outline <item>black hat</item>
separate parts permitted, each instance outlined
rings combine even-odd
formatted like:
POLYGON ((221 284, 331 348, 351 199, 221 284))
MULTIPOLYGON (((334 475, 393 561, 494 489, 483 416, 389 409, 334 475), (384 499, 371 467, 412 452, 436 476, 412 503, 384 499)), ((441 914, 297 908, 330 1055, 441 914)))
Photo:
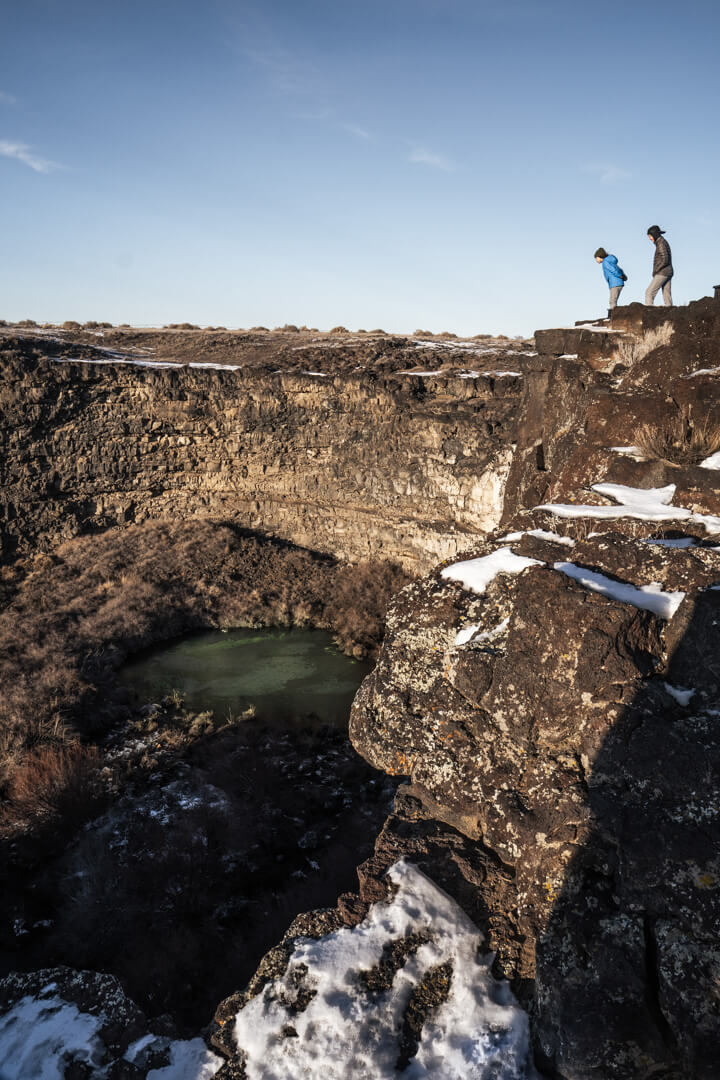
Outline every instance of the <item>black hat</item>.
POLYGON ((604 248, 600 247, 596 251, 593 258, 600 258, 605 259, 608 254, 604 248))
POLYGON ((662 235, 664 235, 665 231, 660 229, 658 225, 653 225, 647 229, 647 234, 652 237, 656 240, 662 235))

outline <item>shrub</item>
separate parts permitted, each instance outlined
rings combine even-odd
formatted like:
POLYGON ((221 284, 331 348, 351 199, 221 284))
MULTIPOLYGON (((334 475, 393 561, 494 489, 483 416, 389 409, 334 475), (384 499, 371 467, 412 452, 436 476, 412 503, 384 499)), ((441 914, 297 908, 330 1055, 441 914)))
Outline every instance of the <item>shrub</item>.
POLYGON ((285 324, 275 328, 276 331, 287 332, 291 332, 295 333, 300 331, 297 325, 291 324, 285 324))
POLYGON ((384 634, 386 613, 391 597, 412 579, 400 566, 389 563, 373 563, 367 562, 341 568, 337 574, 334 587, 326 609, 326 616, 333 630, 336 642, 341 649, 359 658, 375 654, 384 634))
POLYGON ((624 366, 631 367, 640 361, 656 349, 669 344, 674 332, 673 326, 669 321, 656 328, 646 331, 638 338, 634 338, 620 343, 616 350, 615 359, 624 366))
POLYGON ((72 320, 67 320, 62 324, 62 328, 68 330, 77 330, 81 329, 81 325, 78 321, 72 320))
POLYGON ((38 324, 35 320, 31 319, 24 319, 17 322, 16 325, 20 327, 27 327, 32 328, 38 326, 38 324))
POLYGON ((100 757, 96 748, 83 746, 78 741, 66 745, 41 745, 27 753, 10 778, 0 820, 0 827, 36 828, 62 821, 63 827, 76 828, 95 814, 104 796, 104 789, 99 778, 100 757))
POLYGON ((720 450, 720 421, 713 419, 707 413, 702 419, 694 420, 689 409, 685 406, 672 417, 656 424, 646 423, 637 430, 634 437, 634 442, 646 457, 663 461, 675 465, 692 465, 697 464, 720 450))
POLYGON ((349 332, 346 327, 342 326, 337 326, 332 328, 329 332, 331 334, 348 334, 349 332))

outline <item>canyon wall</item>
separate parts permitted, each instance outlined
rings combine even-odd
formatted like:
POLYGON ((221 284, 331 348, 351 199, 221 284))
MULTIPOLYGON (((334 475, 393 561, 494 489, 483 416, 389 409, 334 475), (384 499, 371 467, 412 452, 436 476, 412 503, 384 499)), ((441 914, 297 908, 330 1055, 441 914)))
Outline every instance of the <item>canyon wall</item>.
POLYGON ((466 548, 475 533, 494 527, 500 521, 524 379, 510 376, 402 375, 369 371, 321 376, 298 371, 141 366, 57 361, 5 352, 1 362, 0 537, 4 554, 53 544, 80 533, 152 519, 222 518, 348 560, 382 558, 419 571, 466 548))

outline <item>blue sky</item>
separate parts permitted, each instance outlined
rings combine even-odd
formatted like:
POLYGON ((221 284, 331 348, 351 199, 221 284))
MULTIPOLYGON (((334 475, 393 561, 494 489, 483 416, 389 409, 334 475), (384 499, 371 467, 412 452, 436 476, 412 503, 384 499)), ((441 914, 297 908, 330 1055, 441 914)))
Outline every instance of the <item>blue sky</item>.
POLYGON ((0 318, 95 319, 146 324, 183 321, 230 326, 297 324, 373 329, 522 333, 604 313, 608 292, 592 253, 600 244, 616 254, 629 277, 623 300, 643 299, 653 253, 645 229, 656 223, 666 230, 674 254, 676 303, 709 294, 720 277, 719 143, 717 137, 719 7, 711 2, 634 1, 625 5, 469 0, 205 0, 94 0, 5 0, 0 9, 0 318))

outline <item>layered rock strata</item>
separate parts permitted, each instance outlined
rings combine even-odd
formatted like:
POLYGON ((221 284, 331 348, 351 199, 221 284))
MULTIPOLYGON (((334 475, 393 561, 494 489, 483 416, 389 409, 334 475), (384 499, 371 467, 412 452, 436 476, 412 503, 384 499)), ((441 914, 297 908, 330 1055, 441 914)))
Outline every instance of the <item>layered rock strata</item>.
POLYGON ((0 536, 5 552, 55 542, 83 532, 160 518, 217 517, 350 561, 378 557, 420 570, 465 548, 476 531, 493 527, 500 519, 522 386, 518 373, 483 373, 488 348, 458 353, 440 349, 440 368, 413 374, 428 351, 395 350, 346 371, 351 348, 321 352, 320 372, 298 366, 298 352, 274 354, 272 367, 251 362, 238 345, 233 366, 180 365, 136 352, 106 355, 88 347, 8 339, 2 354, 0 477, 0 536))

